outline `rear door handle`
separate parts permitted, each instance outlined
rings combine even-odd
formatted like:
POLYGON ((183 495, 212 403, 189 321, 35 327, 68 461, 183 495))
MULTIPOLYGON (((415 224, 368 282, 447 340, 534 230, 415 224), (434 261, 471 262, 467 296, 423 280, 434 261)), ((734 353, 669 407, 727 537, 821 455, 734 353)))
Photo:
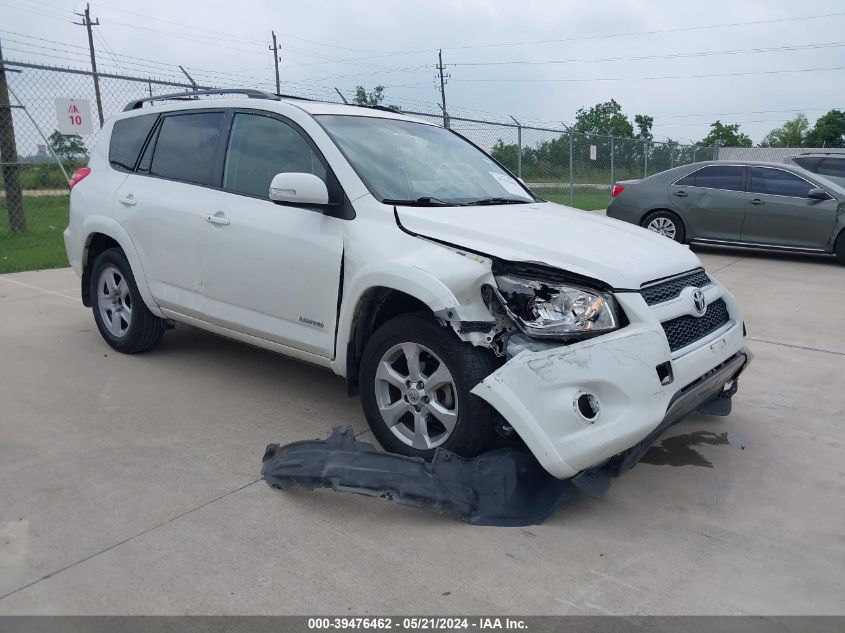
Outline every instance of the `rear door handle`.
POLYGON ((748 201, 750 204, 759 205, 765 204, 766 203, 758 198, 756 198, 748 201))
POLYGON ((123 205, 131 207, 136 206, 137 202, 132 194, 128 194, 127 196, 119 197, 118 200, 123 205))
POLYGON ((688 195, 686 192, 682 191, 678 191, 674 192, 674 195, 678 197, 687 197, 688 195))
POLYGON ((206 215, 206 221, 213 224, 218 225, 229 225, 231 220, 222 215, 206 215))

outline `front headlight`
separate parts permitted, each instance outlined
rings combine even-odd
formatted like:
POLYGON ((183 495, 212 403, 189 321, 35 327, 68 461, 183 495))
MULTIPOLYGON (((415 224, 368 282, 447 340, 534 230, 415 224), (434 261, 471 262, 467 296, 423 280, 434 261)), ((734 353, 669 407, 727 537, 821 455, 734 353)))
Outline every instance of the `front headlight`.
POLYGON ((619 328, 613 297, 605 292, 558 283, 545 282, 508 275, 495 276, 498 287, 497 294, 507 313, 528 336, 565 338, 606 332, 619 328))

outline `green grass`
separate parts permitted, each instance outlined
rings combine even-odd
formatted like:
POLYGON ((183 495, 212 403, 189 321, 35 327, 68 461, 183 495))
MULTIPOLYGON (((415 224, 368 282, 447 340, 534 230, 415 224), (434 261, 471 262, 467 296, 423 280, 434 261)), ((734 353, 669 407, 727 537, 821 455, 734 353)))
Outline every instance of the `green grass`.
MULTIPOLYGON (((9 229, 5 199, 0 198, 0 273, 6 273, 68 266, 63 239, 63 232, 68 222, 68 195, 53 196, 27 196, 23 198, 28 230, 20 233, 13 233, 9 229)), ((573 207, 589 211, 606 208, 609 202, 609 191, 584 188, 576 188, 573 193, 573 207)), ((535 192, 544 199, 569 206, 569 189, 539 189, 535 192)))
MULTIPOLYGON (((590 211, 604 209, 608 206, 610 198, 610 191, 605 189, 600 190, 587 188, 575 188, 573 192, 573 201, 571 206, 580 209, 590 211)), ((569 192, 568 188, 558 189, 545 189, 542 188, 534 190, 537 195, 549 201, 569 206, 569 192)))
MULTIPOLYGON (((23 190, 55 190, 66 189, 67 185, 67 181, 57 163, 50 163, 28 164, 19 167, 18 174, 23 190)), ((76 169, 82 165, 80 163, 68 162, 63 164, 69 176, 73 174, 76 169)))
POLYGON ((0 273, 16 272, 40 269, 64 267, 69 265, 66 255, 63 239, 63 232, 68 223, 68 211, 69 196, 27 196, 23 198, 27 227, 25 232, 10 232, 5 198, 0 198, 0 273))

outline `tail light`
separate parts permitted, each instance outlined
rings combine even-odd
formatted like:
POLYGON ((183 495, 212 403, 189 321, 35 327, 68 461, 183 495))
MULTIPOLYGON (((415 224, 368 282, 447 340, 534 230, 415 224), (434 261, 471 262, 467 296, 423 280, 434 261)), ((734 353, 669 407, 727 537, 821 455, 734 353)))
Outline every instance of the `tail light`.
POLYGON ((76 169, 70 180, 68 184, 69 190, 72 190, 75 185, 76 185, 91 173, 91 168, 86 166, 76 169))
POLYGON ((612 186, 611 197, 614 198, 621 194, 624 191, 625 187, 617 184, 612 186))

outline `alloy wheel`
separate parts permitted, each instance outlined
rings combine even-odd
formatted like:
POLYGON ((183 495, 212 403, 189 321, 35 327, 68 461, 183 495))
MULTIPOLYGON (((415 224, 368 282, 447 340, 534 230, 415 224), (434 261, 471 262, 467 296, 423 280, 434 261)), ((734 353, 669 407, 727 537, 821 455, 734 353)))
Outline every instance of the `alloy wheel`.
POLYGON ((664 217, 656 217, 648 223, 647 228, 652 231, 669 238, 674 239, 676 235, 676 227, 674 222, 670 218, 664 217))
POLYGON ((382 419, 391 432, 403 443, 418 450, 429 450, 441 445, 448 440, 455 428, 458 412, 457 392, 454 379, 445 363, 427 347, 416 343, 407 342, 395 345, 386 351, 379 363, 375 376, 375 397, 382 419))
POLYGON ((124 337, 130 326, 132 318, 132 300, 127 280, 117 267, 110 265, 104 268, 100 274, 98 281, 98 306, 101 319, 103 324, 111 335, 118 338, 124 337))

